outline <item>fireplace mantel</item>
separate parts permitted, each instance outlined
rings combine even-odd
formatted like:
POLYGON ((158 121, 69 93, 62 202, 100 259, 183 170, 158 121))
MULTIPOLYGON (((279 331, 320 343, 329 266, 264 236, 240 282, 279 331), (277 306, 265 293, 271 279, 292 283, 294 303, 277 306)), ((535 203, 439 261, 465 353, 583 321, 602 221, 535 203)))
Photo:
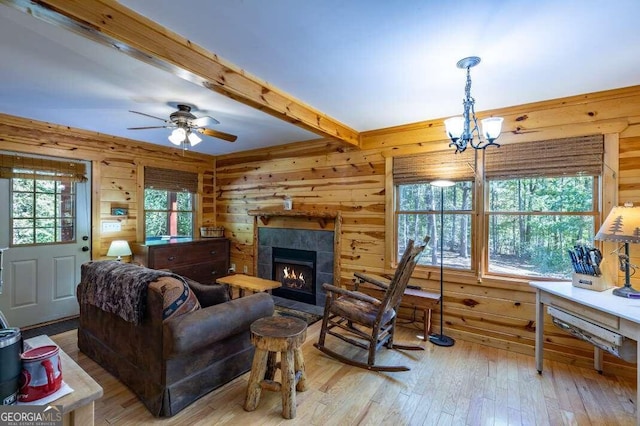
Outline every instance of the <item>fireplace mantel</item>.
POLYGON ((317 220, 321 228, 324 230, 328 223, 333 222, 334 242, 334 269, 333 273, 334 285, 339 286, 341 266, 340 264, 342 216, 340 211, 324 210, 286 210, 280 207, 267 207, 267 208, 247 211, 248 215, 254 217, 253 231, 254 265, 253 264, 254 272, 258 270, 257 259, 258 261, 258 217, 265 228, 268 224, 270 219, 276 217, 283 218, 309 218, 317 220))
POLYGON ((265 226, 268 225, 269 219, 272 217, 304 217, 316 219, 323 230, 326 226, 327 220, 334 220, 340 216, 340 211, 326 211, 304 210, 287 210, 280 208, 265 208, 267 209, 252 210, 248 211, 249 216, 257 216, 265 226))

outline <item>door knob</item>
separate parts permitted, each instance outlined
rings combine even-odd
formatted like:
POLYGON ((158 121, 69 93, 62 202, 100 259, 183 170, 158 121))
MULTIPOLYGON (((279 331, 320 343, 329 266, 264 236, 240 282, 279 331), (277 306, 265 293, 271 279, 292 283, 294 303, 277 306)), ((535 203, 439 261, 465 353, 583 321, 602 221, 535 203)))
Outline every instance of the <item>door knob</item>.
POLYGON ((89 251, 89 247, 87 246, 83 246, 82 249, 83 252, 85 252, 89 251))

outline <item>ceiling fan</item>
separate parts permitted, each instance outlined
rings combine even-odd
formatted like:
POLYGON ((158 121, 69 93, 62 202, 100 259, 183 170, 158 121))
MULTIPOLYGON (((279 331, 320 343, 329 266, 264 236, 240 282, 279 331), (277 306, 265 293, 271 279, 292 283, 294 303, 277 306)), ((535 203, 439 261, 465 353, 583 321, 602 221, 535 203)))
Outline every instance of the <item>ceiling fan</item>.
POLYGON ((166 125, 156 126, 134 127, 128 128, 128 130, 137 130, 161 128, 173 129, 172 133, 168 136, 168 140, 173 144, 177 146, 181 146, 184 149, 195 146, 203 140, 196 134, 198 133, 217 138, 230 142, 235 142, 238 136, 206 128, 205 126, 219 124, 219 121, 214 118, 209 116, 197 117, 191 113, 192 106, 184 104, 177 104, 178 110, 170 114, 168 120, 141 112, 135 111, 130 112, 163 121, 166 125))

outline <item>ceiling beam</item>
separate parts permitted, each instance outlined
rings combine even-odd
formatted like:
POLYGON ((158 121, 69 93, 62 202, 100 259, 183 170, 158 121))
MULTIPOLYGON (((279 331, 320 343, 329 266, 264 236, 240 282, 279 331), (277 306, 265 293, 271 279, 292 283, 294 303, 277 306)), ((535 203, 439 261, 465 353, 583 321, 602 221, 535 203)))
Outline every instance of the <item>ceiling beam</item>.
POLYGON ((75 32, 141 60, 166 70, 179 77, 190 81, 324 137, 336 139, 359 147, 359 135, 357 131, 285 93, 170 30, 112 0, 0 0, 0 2, 40 19, 75 32))

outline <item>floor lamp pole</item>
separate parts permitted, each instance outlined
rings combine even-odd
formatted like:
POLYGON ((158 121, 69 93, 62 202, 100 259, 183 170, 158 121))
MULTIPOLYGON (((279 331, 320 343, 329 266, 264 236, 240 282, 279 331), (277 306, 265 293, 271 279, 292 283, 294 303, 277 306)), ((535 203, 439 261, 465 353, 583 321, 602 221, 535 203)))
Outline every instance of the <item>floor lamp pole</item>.
POLYGON ((433 181, 431 185, 440 187, 441 196, 440 205, 440 291, 441 295, 440 304, 440 334, 433 334, 429 336, 430 342, 436 345, 441 346, 449 347, 454 345, 455 340, 443 334, 443 323, 444 325, 443 316, 444 305, 443 282, 443 243, 444 225, 443 221, 444 211, 444 187, 453 185, 454 183, 450 181, 433 181))

